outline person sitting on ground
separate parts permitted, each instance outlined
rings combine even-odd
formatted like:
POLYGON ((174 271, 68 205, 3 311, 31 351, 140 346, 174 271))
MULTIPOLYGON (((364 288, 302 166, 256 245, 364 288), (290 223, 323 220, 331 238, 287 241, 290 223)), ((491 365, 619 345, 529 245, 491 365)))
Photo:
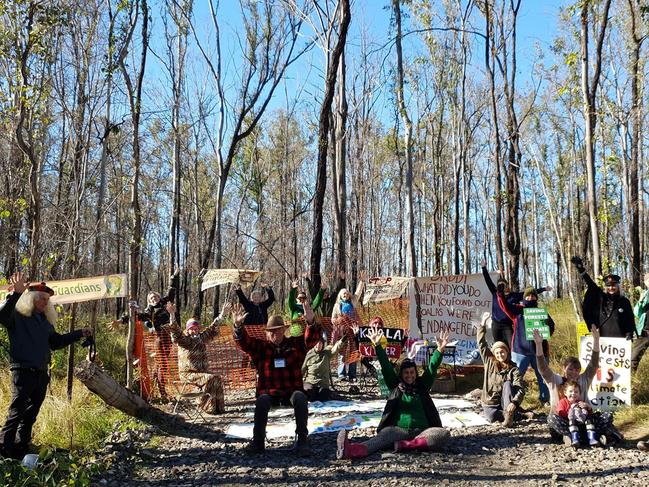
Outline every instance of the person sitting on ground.
POLYGON ((437 370, 442 361, 443 353, 448 340, 448 332, 442 333, 437 341, 437 349, 431 357, 422 375, 418 376, 417 366, 411 359, 403 359, 398 375, 380 342, 382 334, 374 324, 368 332, 368 336, 374 345, 386 384, 391 390, 378 427, 376 436, 362 443, 353 443, 348 440, 348 430, 341 430, 337 436, 337 459, 347 459, 362 458, 382 449, 393 446, 396 452, 415 450, 425 450, 438 449, 447 443, 450 433, 443 427, 437 410, 429 393, 437 374, 437 370))
POLYGON ((604 291, 601 290, 588 274, 580 257, 574 256, 571 261, 587 285, 587 289, 582 304, 583 316, 589 330, 595 324, 599 329, 601 337, 621 337, 632 341, 635 328, 633 309, 629 300, 620 294, 620 276, 611 273, 604 277, 604 291))
POLYGON ((495 342, 489 350, 486 338, 486 324, 490 317, 490 313, 484 313, 477 334, 478 348, 484 364, 484 375, 481 399, 484 417, 490 422, 502 421, 504 427, 512 427, 516 416, 520 416, 519 409, 526 392, 526 386, 517 366, 509 359, 509 347, 503 342, 495 342))
MULTIPOLYGON (((498 271, 501 275, 498 279, 495 286, 487 269, 487 261, 483 259, 480 263, 484 279, 492 295, 492 312, 491 316, 492 320, 491 330, 493 335, 494 341, 502 341, 511 346, 513 335, 513 322, 506 312, 500 305, 497 298, 497 294, 501 293, 509 304, 519 304, 523 299, 523 293, 510 291, 508 281, 502 277, 502 271, 498 271)), ((552 287, 548 286, 536 289, 537 295, 543 292, 552 290, 552 287)))
MULTIPOLYGON (((538 297, 534 288, 528 286, 523 293, 523 305, 513 305, 504 300, 501 294, 498 295, 499 302, 514 324, 514 333, 511 345, 511 360, 517 364, 520 373, 523 378, 530 365, 535 373, 539 390, 539 400, 541 404, 549 402, 549 392, 539 371, 536 356, 536 352, 533 340, 527 340, 526 335, 524 313, 524 309, 529 308, 536 308, 538 304, 538 297)), ((545 320, 551 335, 554 333, 555 325, 551 317, 548 314, 548 318, 545 320)), ((548 342, 544 340, 542 346, 545 356, 549 356, 549 349, 548 342)))
POLYGON ((65 334, 58 334, 54 327, 57 320, 57 313, 50 298, 55 293, 46 283, 32 284, 25 282, 22 273, 16 273, 10 277, 9 294, 0 308, 0 324, 6 327, 9 340, 9 368, 11 372, 12 395, 5 424, 0 432, 0 456, 21 460, 28 451, 33 427, 46 394, 50 378, 48 371, 51 359, 50 350, 62 349, 84 337, 92 337, 93 331, 88 327, 65 334))
MULTIPOLYGON (((304 332, 304 322, 302 318, 305 313, 305 306, 307 303, 307 294, 303 291, 298 292, 298 288, 299 284, 297 280, 294 280, 291 285, 287 299, 287 306, 291 319, 291 324, 289 330, 289 336, 302 336, 304 332)), ((310 304, 310 309, 314 312, 320 307, 324 293, 324 289, 321 288, 316 295, 310 304)))
POLYGON ((336 357, 343 344, 342 338, 333 345, 326 345, 326 337, 321 336, 317 344, 308 351, 302 367, 304 385, 304 389, 308 397, 310 402, 317 401, 328 401, 332 399, 331 386, 331 363, 332 357, 336 357))
MULTIPOLYGON (((561 386, 570 380, 578 383, 582 400, 586 400, 586 392, 590 387, 599 366, 600 350, 600 334, 597 326, 591 326, 593 341, 592 346, 593 352, 585 370, 581 373, 582 365, 577 357, 568 357, 563 363, 563 374, 559 375, 550 369, 547 359, 544 355, 542 344, 543 340, 539 332, 535 330, 534 337, 538 366, 545 383, 548 387, 549 391, 550 412, 547 418, 551 436, 554 440, 568 442, 570 441, 570 433, 568 421, 555 413, 560 398, 561 386)), ((623 440, 622 436, 613 424, 613 414, 607 411, 602 411, 595 414, 594 418, 596 430, 600 432, 605 436, 599 438, 601 442, 610 444, 623 440)))
POLYGON ((304 317, 308 323, 303 337, 284 337, 287 326, 281 316, 275 315, 270 317, 265 328, 266 339, 261 339, 251 336, 243 324, 247 313, 239 303, 233 310, 233 334, 235 342, 239 348, 250 356, 257 369, 256 400, 255 404, 253 438, 248 448, 249 453, 264 453, 265 447, 266 429, 270 407, 293 405, 295 414, 297 439, 294 447, 297 455, 303 457, 311 454, 308 438, 308 399, 304 392, 301 367, 309 349, 316 345, 321 335, 320 326, 316 324, 314 314, 308 303, 304 302, 304 317))
POLYGON ((601 446, 595 426, 592 407, 581 399, 583 395, 579 384, 575 381, 568 381, 563 386, 563 397, 559 402, 556 409, 556 414, 568 421, 570 433, 570 443, 573 448, 579 448, 582 442, 581 433, 581 429, 585 426, 586 432, 586 438, 583 439, 591 446, 601 446))
POLYGON ((175 320, 176 308, 173 303, 167 303, 166 309, 170 317, 169 329, 173 340, 178 346, 178 369, 180 378, 183 382, 188 383, 200 389, 203 393, 198 399, 198 407, 209 414, 220 414, 225 412, 223 385, 221 377, 215 373, 209 372, 209 363, 207 353, 207 344, 219 335, 219 327, 224 321, 226 315, 230 309, 230 305, 226 301, 220 313, 206 329, 202 331, 200 322, 193 317, 186 322, 184 335, 175 320))
POLYGON ((243 292, 240 285, 236 285, 236 294, 247 315, 243 326, 254 325, 264 325, 268 320, 268 310, 275 301, 275 296, 272 287, 262 282, 260 288, 253 290, 250 294, 250 299, 247 298, 243 292), (264 301, 264 291, 268 295, 264 301))

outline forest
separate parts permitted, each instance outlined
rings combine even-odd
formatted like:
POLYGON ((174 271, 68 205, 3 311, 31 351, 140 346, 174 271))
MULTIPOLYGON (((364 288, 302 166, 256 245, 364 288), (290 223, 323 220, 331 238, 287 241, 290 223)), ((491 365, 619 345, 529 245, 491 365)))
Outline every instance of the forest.
POLYGON ((507 275, 514 286, 541 282, 553 284, 556 298, 575 292, 576 282, 568 261, 573 254, 583 256, 594 275, 616 271, 630 288, 638 286, 647 264, 648 202, 645 74, 649 5, 641 0, 542 2, 515 0, 372 1, 326 0, 245 0, 235 1, 147 0, 3 0, 0 4, 0 98, 2 186, 0 200, 0 263, 4 276, 23 269, 32 280, 50 280, 128 272, 132 300, 167 285, 172 269, 181 269, 180 306, 206 305, 196 287, 201 268, 258 268, 284 297, 291 279, 307 273, 314 288, 344 270, 353 289, 362 271, 372 276, 446 275, 478 272, 482 258, 507 275), (532 38, 524 31, 533 27, 543 38, 532 38))

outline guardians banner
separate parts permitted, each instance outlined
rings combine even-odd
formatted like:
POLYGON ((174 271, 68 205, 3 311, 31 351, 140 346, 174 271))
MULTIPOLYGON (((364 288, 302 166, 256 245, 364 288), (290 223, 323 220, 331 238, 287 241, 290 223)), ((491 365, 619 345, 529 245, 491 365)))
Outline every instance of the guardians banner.
MULTIPOLYGON (((61 304, 76 303, 95 300, 122 297, 126 297, 128 292, 128 283, 126 274, 115 274, 111 275, 56 281, 48 281, 47 285, 54 290, 55 294, 49 299, 55 304, 61 304)), ((2 286, 0 289, 0 301, 4 301, 8 292, 8 286, 2 286)))

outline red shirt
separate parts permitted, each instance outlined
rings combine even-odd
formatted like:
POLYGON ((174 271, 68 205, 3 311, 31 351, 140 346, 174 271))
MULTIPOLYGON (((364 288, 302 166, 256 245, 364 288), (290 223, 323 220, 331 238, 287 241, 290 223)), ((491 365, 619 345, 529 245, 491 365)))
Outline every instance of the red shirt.
POLYGON ((257 373, 257 385, 256 390, 257 396, 264 394, 285 398, 290 396, 295 390, 303 390, 302 365, 308 350, 314 346, 320 339, 321 331, 319 325, 308 325, 303 336, 295 337, 285 337, 278 347, 266 340, 250 336, 244 327, 234 330, 234 339, 240 349, 248 354, 256 365, 257 373))
POLYGON ((571 402, 565 397, 563 397, 559 402, 557 405, 556 409, 556 413, 560 416, 567 419, 568 418, 568 414, 571 406, 571 402))

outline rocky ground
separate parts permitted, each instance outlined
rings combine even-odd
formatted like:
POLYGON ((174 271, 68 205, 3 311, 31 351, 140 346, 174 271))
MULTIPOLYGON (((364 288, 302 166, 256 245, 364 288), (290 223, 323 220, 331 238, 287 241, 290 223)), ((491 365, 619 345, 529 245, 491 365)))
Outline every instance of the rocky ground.
MULTIPOLYGON (((272 442, 263 456, 248 456, 242 451, 247 442, 226 438, 222 432, 229 423, 241 421, 244 410, 253 403, 252 392, 228 395, 228 414, 208 417, 208 423, 194 426, 186 436, 153 435, 149 432, 115 434, 104 453, 114 458, 113 467, 94 485, 151 487, 231 485, 236 486, 256 485, 283 486, 358 485, 371 486, 402 485, 406 486, 439 485, 476 486, 513 485, 615 485, 624 486, 649 484, 649 453, 639 451, 630 443, 612 448, 585 449, 574 451, 568 446, 551 443, 543 418, 521 422, 506 431, 498 425, 452 430, 452 441, 445 451, 407 454, 377 453, 363 460, 335 460, 336 434, 320 434, 310 437, 314 455, 306 459, 295 458, 290 451, 292 441, 272 442)), ((376 433, 373 428, 351 431, 351 439, 364 439, 376 433)))

